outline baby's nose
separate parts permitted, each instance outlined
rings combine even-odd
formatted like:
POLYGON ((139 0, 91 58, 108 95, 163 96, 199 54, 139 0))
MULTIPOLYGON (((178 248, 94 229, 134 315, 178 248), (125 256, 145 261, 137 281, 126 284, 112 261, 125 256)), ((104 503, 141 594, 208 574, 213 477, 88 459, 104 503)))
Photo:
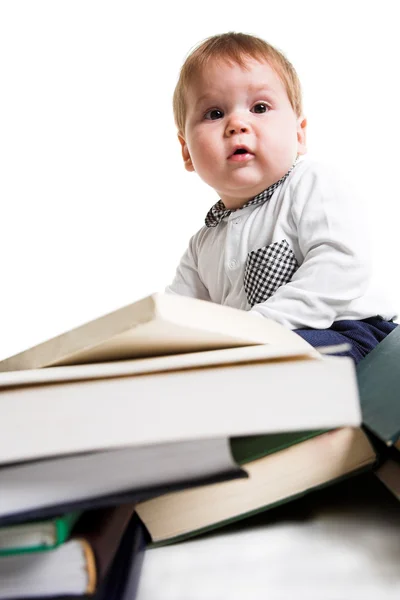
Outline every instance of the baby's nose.
POLYGON ((238 133, 246 133, 248 130, 246 126, 239 126, 241 127, 237 127, 228 129, 228 134, 231 135, 238 133))
POLYGON ((235 134, 244 133, 248 133, 249 129, 247 122, 242 118, 238 116, 232 116, 229 120, 225 132, 226 136, 231 136, 235 134))

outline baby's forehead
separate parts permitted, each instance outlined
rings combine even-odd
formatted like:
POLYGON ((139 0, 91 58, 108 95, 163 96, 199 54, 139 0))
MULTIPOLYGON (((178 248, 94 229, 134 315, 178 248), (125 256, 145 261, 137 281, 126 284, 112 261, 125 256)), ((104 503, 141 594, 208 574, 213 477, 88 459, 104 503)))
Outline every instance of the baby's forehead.
POLYGON ((242 54, 234 58, 230 56, 218 55, 210 57, 192 67, 192 76, 201 76, 214 69, 221 70, 228 70, 234 67, 239 67, 245 71, 251 71, 256 66, 263 65, 276 71, 276 66, 272 60, 265 57, 248 55, 249 54, 242 54))
POLYGON ((273 83, 285 88, 285 83, 279 71, 279 66, 264 57, 255 57, 247 55, 242 55, 236 60, 231 57, 210 57, 203 63, 197 65, 191 71, 186 83, 186 92, 195 93, 200 89, 219 81, 219 77, 238 69, 246 76, 248 74, 249 86, 254 78, 258 83, 267 85, 273 83))

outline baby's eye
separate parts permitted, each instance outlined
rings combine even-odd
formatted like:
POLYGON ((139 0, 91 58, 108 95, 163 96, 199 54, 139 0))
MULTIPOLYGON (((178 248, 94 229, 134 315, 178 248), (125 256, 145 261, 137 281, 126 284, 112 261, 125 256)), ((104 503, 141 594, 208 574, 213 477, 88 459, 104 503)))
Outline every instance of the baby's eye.
POLYGON ((204 118, 207 120, 214 120, 222 118, 224 115, 223 111, 222 111, 218 109, 213 109, 204 114, 204 118))
POLYGON ((258 114, 266 113, 269 109, 269 106, 265 103, 260 102, 260 103, 255 104, 253 108, 252 107, 252 112, 254 112, 258 114))

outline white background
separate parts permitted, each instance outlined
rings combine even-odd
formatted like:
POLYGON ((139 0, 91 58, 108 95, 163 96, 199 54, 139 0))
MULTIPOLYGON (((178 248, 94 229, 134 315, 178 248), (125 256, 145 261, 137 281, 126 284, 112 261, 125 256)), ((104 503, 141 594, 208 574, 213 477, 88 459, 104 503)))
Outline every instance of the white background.
POLYGON ((217 198, 211 189, 183 169, 172 115, 171 98, 181 64, 190 48, 208 35, 233 30, 259 35, 285 52, 298 71, 303 87, 308 129, 309 154, 344 169, 358 187, 362 205, 369 219, 376 275, 391 296, 400 314, 400 290, 397 253, 399 244, 397 171, 400 133, 398 60, 400 55, 396 0, 378 2, 349 0, 332 2, 252 0, 137 2, 75 0, 0 1, 0 132, 1 270, 0 359, 163 288, 169 282, 190 235, 202 225, 205 213, 217 198))

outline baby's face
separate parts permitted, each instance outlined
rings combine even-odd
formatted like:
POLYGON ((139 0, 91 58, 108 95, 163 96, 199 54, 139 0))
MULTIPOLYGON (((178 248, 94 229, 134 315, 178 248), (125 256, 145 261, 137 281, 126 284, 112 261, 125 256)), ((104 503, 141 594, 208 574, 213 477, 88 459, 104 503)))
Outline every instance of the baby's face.
POLYGON ((277 181, 290 169, 297 155, 305 153, 305 119, 297 117, 292 108, 283 83, 269 63, 249 59, 246 63, 247 69, 242 69, 239 65, 213 61, 192 83, 186 94, 187 114, 184 134, 180 138, 186 169, 196 171, 205 182, 216 190, 227 208, 237 208, 277 181))

